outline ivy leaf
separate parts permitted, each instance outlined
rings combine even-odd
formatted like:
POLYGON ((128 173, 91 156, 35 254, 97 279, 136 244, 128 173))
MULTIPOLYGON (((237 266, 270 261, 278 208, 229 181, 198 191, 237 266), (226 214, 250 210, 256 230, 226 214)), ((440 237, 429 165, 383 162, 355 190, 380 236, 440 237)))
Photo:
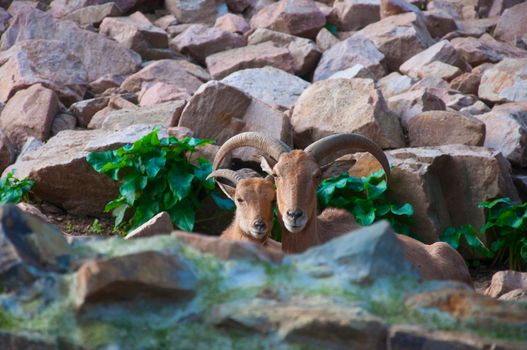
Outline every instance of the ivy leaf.
POLYGON ((375 218, 375 210, 371 202, 366 200, 358 199, 354 202, 355 206, 352 210, 352 214, 360 225, 366 226, 370 225, 374 222, 375 218))
POLYGON ((408 203, 405 203, 405 204, 399 207, 392 205, 390 206, 390 210, 393 214, 398 215, 412 216, 414 213, 412 205, 408 203))
POLYGON ((454 227, 448 227, 448 228, 444 230, 442 234, 440 236, 440 240, 447 243, 455 249, 458 249, 459 247, 460 240, 461 236, 461 231, 458 230, 454 227))
POLYGON ((192 181, 195 176, 191 173, 185 172, 181 166, 175 165, 169 170, 168 175, 168 181, 170 189, 178 200, 182 200, 186 196, 190 190, 192 181))
POLYGON ((161 157, 157 157, 149 159, 146 164, 146 172, 148 177, 150 178, 154 178, 165 165, 166 163, 166 158, 162 156, 161 157))
POLYGON ((494 207, 499 204, 503 204, 512 205, 512 200, 509 198, 500 198, 492 201, 484 202, 479 204, 478 207, 481 208, 485 208, 489 209, 494 207))
POLYGON ((183 201, 169 211, 169 213, 174 224, 180 229, 188 232, 192 232, 195 222, 195 214, 193 210, 191 205, 190 205, 185 201, 183 201))
POLYGON ((212 191, 211 196, 215 204, 220 208, 224 210, 232 211, 235 209, 235 205, 233 201, 232 200, 228 198, 224 198, 217 192, 213 192, 212 191))

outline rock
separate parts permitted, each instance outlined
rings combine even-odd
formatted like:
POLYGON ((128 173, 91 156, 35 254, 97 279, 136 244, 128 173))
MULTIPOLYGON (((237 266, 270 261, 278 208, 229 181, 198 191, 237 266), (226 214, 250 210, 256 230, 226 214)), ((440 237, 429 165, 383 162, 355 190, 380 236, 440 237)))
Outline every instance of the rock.
POLYGON ((203 64, 206 57, 212 54, 223 51, 244 46, 246 41, 240 35, 215 27, 207 27, 206 25, 198 24, 190 26, 183 32, 177 36, 171 41, 171 45, 181 52, 190 55, 203 64))
POLYGON ((35 216, 25 213, 13 204, 0 206, 0 277, 3 289, 10 291, 22 286, 26 286, 47 272, 63 272, 68 269, 70 261, 70 250, 65 238, 60 231, 35 216))
POLYGON ((126 235, 125 239, 139 238, 152 236, 160 234, 170 234, 174 229, 169 214, 166 212, 161 212, 137 228, 131 231, 126 235))
POLYGON ((396 95, 389 97, 386 101, 389 109, 399 117, 402 125, 406 128, 410 120, 416 115, 422 112, 429 111, 445 111, 446 106, 442 99, 441 99, 434 94, 428 91, 428 89, 420 89, 416 90, 412 90, 396 95))
POLYGON ((163 138, 168 137, 167 127, 150 124, 134 124, 121 130, 106 134, 96 136, 87 143, 84 150, 90 152, 100 152, 119 148, 127 144, 131 144, 135 142, 153 131, 157 126, 158 130, 158 137, 163 138))
POLYGON ((483 15, 485 15, 489 17, 497 17, 501 15, 505 10, 523 2, 522 0, 495 0, 490 3, 487 7, 487 9, 488 13, 483 13, 483 15))
POLYGON ((374 80, 375 78, 372 72, 371 71, 360 64, 356 64, 350 68, 337 72, 331 75, 328 79, 345 79, 362 78, 366 78, 374 80))
POLYGON ((379 80, 377 83, 381 91, 384 98, 389 98, 395 95, 401 94, 409 90, 412 86, 413 82, 411 78, 405 75, 402 75, 397 72, 393 72, 379 80))
POLYGON ((0 101, 6 102, 18 91, 35 84, 40 84, 56 92, 61 100, 66 104, 70 104, 82 98, 86 90, 88 76, 84 66, 79 59, 64 43, 53 40, 29 40, 17 44, 0 55, 0 63, 5 62, 0 68, 0 76, 5 77, 9 76, 9 79, 3 79, 0 85, 0 101))
POLYGON ((514 102, 527 101, 527 58, 519 59, 505 58, 493 67, 486 70, 482 76, 478 92, 481 99, 488 100, 494 102, 514 102))
POLYGON ((109 99, 108 97, 100 97, 81 101, 75 103, 70 106, 69 110, 77 119, 78 124, 83 127, 86 128, 94 114, 106 107, 108 105, 109 99))
POLYGON ((326 21, 324 15, 319 9, 313 1, 307 0, 280 0, 279 2, 270 4, 266 6, 259 11, 252 17, 250 22, 251 28, 264 28, 293 35, 314 39, 319 30, 324 26, 326 21))
POLYGON ((116 182, 106 175, 97 173, 86 161, 87 152, 83 149, 91 139, 104 135, 109 135, 108 131, 101 130, 93 131, 66 130, 51 138, 46 143, 36 150, 27 153, 14 164, 6 169, 4 173, 14 170, 16 177, 21 178, 30 177, 35 183, 31 193, 41 199, 61 207, 74 214, 81 215, 101 216, 106 203, 116 198, 118 194, 116 182))
POLYGON ((249 31, 250 29, 249 23, 241 16, 230 13, 229 13, 217 18, 214 26, 222 30, 237 34, 241 34, 242 35, 249 31))
POLYGON ((4 131, 0 128, 0 172, 2 172, 10 165, 14 162, 16 158, 16 154, 15 149, 13 145, 4 131))
POLYGON ((207 57, 206 62, 207 68, 214 79, 221 79, 236 71, 249 68, 261 68, 267 66, 271 66, 289 72, 294 72, 294 59, 289 50, 278 46, 270 42, 267 42, 255 45, 251 45, 244 47, 217 53, 207 57))
POLYGON ((103 20, 98 32, 115 40, 123 46, 133 50, 138 53, 143 57, 148 56, 149 51, 153 48, 168 48, 168 36, 166 32, 160 28, 155 26, 140 12, 136 12, 128 17, 108 17, 103 20))
POLYGON ((182 301, 191 299, 196 292, 197 280, 194 274, 186 262, 177 256, 152 251, 139 253, 110 258, 89 261, 83 264, 76 273, 76 304, 79 308, 88 304, 105 301, 120 301, 138 298, 144 299, 153 298, 168 298, 182 301), (152 274, 150 269, 154 269, 156 273, 152 274))
POLYGON ((243 131, 258 131, 287 142, 289 138, 289 130, 287 118, 279 111, 258 100, 252 98, 238 89, 218 81, 211 81, 201 86, 192 97, 183 111, 178 125, 194 130, 196 137, 215 140, 219 146, 231 137, 243 131))
POLYGON ((334 133, 343 132, 349 132, 358 133, 368 137, 378 144, 381 148, 397 148, 405 145, 400 124, 396 116, 389 111, 379 90, 375 88, 373 80, 367 79, 358 79, 334 79, 316 82, 303 92, 295 105, 291 119, 295 134, 295 145, 302 148, 319 139, 334 133))
MULTIPOLYGON (((78 28, 76 24, 70 21, 62 21, 54 19, 50 14, 35 10, 28 9, 17 14, 12 21, 10 26, 4 34, 0 43, 0 50, 6 50, 22 40, 41 39, 62 41, 64 46, 70 51, 77 55, 86 69, 88 81, 93 81, 106 74, 126 74, 134 72, 138 67, 141 61, 140 56, 132 51, 123 47, 114 41, 98 34, 78 28)), ((71 61, 71 57, 67 59, 61 58, 60 62, 71 61)), ((55 50, 57 55, 65 50, 55 50)))
POLYGON ((120 75, 106 74, 97 79, 89 84, 89 89, 94 95, 101 94, 108 90, 108 89, 117 88, 124 82, 126 76, 120 75))
POLYGON ((415 13, 405 13, 400 15, 391 16, 369 25, 354 35, 362 35, 373 42, 379 51, 383 53, 385 57, 387 66, 391 70, 397 70, 401 64, 425 49, 434 44, 434 42, 427 30, 424 20, 415 13))
POLYGON ((165 3, 166 8, 174 15, 180 23, 204 23, 213 24, 217 16, 217 12, 216 5, 214 0, 166 0, 165 3))
POLYGON ((0 33, 2 33, 8 28, 9 22, 8 22, 11 17, 11 15, 6 11, 2 8, 1 10, 0 8, 0 33))
POLYGON ((350 31, 362 29, 367 25, 374 23, 380 20, 380 9, 378 1, 360 0, 336 0, 333 5, 335 11, 337 28, 342 31, 350 31))
POLYGON ((421 13, 420 9, 416 6, 406 1, 402 0, 380 0, 380 19, 383 19, 387 17, 404 13, 411 12, 417 13, 421 13))
POLYGON ((508 270, 506 271, 500 271, 495 273, 492 277, 491 283, 489 287, 485 290, 485 294, 494 298, 497 298, 511 291, 516 289, 527 290, 527 273, 516 271, 508 270))
POLYGON ((154 21, 154 25, 155 25, 166 31, 168 27, 177 25, 180 23, 179 22, 175 16, 171 14, 169 14, 159 18, 154 21))
POLYGON ((334 45, 329 49, 324 52, 314 73, 313 81, 325 80, 335 73, 358 64, 360 64, 369 70, 377 80, 385 74, 384 62, 385 64, 385 57, 375 46, 373 42, 361 36, 355 35, 334 45))
POLYGON ((163 82, 155 82, 153 83, 148 83, 144 84, 139 94, 139 102, 140 106, 150 106, 165 102, 177 100, 187 100, 191 97, 187 90, 183 89, 178 86, 172 84, 168 84, 163 82))
POLYGON ((527 103, 509 103, 501 105, 496 105, 490 112, 476 116, 485 123, 487 130, 487 135, 485 139, 485 146, 491 148, 498 150, 510 161, 514 164, 521 167, 527 166, 527 103))
POLYGON ((51 127, 51 135, 55 135, 64 130, 71 130, 75 129, 77 121, 76 117, 70 114, 65 113, 61 113, 57 115, 54 117, 51 127))
POLYGON ((461 1, 437 0, 433 0, 428 3, 427 8, 429 10, 437 10, 445 12, 453 18, 457 20, 463 20, 472 19, 476 18, 475 4, 474 2, 466 1, 465 2, 461 1))
POLYGON ((450 83, 450 88, 462 92, 460 93, 477 95, 482 75, 484 71, 493 66, 490 64, 483 64, 473 69, 468 73, 464 73, 457 77, 453 79, 450 83))
POLYGON ((33 137, 29 137, 25 144, 23 146, 18 155, 18 159, 23 159, 25 156, 27 154, 34 151, 39 148, 44 144, 43 142, 33 137))
POLYGON ((159 60, 148 65, 137 73, 131 75, 121 84, 121 88, 130 92, 139 92, 142 88, 143 84, 151 82, 161 82, 174 85, 186 90, 189 94, 193 94, 198 89, 202 83, 196 76, 187 70, 185 66, 182 65, 180 61, 174 60, 159 60))
POLYGON ((326 28, 322 28, 319 32, 316 37, 316 43, 318 47, 319 47, 321 51, 325 51, 332 47, 334 45, 340 42, 340 40, 328 30, 326 28))
MULTIPOLYGON (((124 109, 111 112, 107 114, 102 123, 101 128, 107 130, 120 130, 135 124, 143 124, 162 125, 167 127, 177 125, 178 121, 185 106, 185 101, 177 100, 139 108, 131 109, 124 109)), ((94 127, 91 124, 87 127, 94 127)))
POLYGON ((436 77, 444 80, 448 82, 459 76, 463 73, 459 68, 439 61, 435 61, 430 63, 425 66, 420 68, 417 72, 411 72, 416 75, 421 78, 432 76, 430 77, 436 77))
MULTIPOLYGON (((99 5, 103 4, 107 0, 52 0, 49 7, 49 11, 54 17, 58 18, 62 18, 72 13, 77 10, 88 7, 94 5, 99 5)), ((120 8, 123 13, 129 13, 133 10, 139 7, 143 7, 148 8, 149 7, 155 6, 153 1, 145 0, 112 0, 118 8, 120 8)), ((45 11, 45 8, 40 9, 45 11)))
POLYGON ((449 33, 443 37, 445 39, 454 38, 459 36, 464 37, 476 37, 476 38, 489 33, 493 31, 499 19, 500 18, 495 17, 493 18, 486 18, 472 19, 460 21, 457 21, 459 27, 456 32, 449 33))
POLYGON ((321 53, 315 43, 311 40, 297 37, 288 34, 272 31, 267 29, 259 28, 254 31, 248 38, 249 45, 255 45, 269 41, 279 47, 287 48, 294 60, 294 73, 301 76, 310 76, 320 57, 321 53))
POLYGON ((122 15, 122 10, 113 2, 109 2, 103 4, 84 7, 76 10, 70 13, 63 17, 63 19, 72 21, 76 23, 81 27, 85 28, 89 26, 94 26, 98 25, 107 17, 116 17, 122 15))
POLYGON ((494 31, 494 37, 498 40, 511 42, 515 44, 517 39, 527 33, 527 3, 520 3, 504 11, 500 18, 494 31))
POLYGON ((502 295, 497 299, 501 300, 519 301, 523 301, 527 300, 527 289, 515 289, 511 291, 502 295))
POLYGON ((417 77, 419 76, 418 72, 424 68, 428 64, 439 61, 457 67, 461 70, 466 71, 470 70, 470 66, 466 62, 461 55, 459 55, 454 47, 446 40, 442 40, 414 56, 401 65, 399 69, 401 73, 406 74, 412 77, 417 77))
POLYGON ((478 119, 464 115, 458 112, 442 111, 430 111, 420 113, 413 117, 408 123, 408 134, 410 147, 437 146, 451 144, 462 144, 470 146, 482 146, 485 139, 485 124, 478 119))
POLYGON ((477 102, 470 106, 462 108, 459 111, 464 114, 470 116, 474 116, 485 113, 490 111, 491 109, 481 101, 477 101, 477 102))
POLYGON ((455 32, 459 29, 458 23, 453 17, 441 10, 432 10, 423 12, 426 21, 426 25, 428 30, 430 34, 433 38, 442 38, 446 35, 450 33, 455 32))
POLYGON ((276 68, 270 67, 261 68, 247 69, 230 74, 220 82, 234 87, 253 97, 262 101, 277 109, 286 110, 292 108, 297 100, 304 90, 310 86, 309 83, 293 75, 276 68))
POLYGON ((25 90, 18 91, 7 103, 0 116, 0 126, 5 132, 16 148, 20 149, 29 137, 32 136, 44 142, 49 136, 53 120, 59 109, 59 104, 58 99, 55 93, 39 84, 36 84, 25 90))
POLYGON ((452 39, 451 42, 452 46, 461 54, 470 65, 477 66, 483 63, 489 62, 493 63, 498 62, 507 57, 518 58, 527 58, 527 51, 519 49, 511 45, 494 40, 490 35, 485 34, 478 39, 470 37, 458 38, 452 39))

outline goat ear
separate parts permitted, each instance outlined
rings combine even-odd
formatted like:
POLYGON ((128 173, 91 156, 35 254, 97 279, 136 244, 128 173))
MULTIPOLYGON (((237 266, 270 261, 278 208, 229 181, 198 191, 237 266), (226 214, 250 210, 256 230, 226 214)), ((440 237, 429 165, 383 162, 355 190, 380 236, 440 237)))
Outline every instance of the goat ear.
POLYGON ((334 161, 325 165, 320 168, 322 173, 321 179, 323 180, 332 177, 338 176, 344 172, 346 172, 356 164, 356 159, 338 159, 334 161))
POLYGON ((262 156, 260 160, 260 165, 263 171, 269 175, 271 175, 272 177, 273 172, 272 167, 267 159, 263 156, 262 156))
POLYGON ((225 184, 222 184, 218 187, 224 192, 227 197, 234 201, 235 194, 236 188, 225 184))

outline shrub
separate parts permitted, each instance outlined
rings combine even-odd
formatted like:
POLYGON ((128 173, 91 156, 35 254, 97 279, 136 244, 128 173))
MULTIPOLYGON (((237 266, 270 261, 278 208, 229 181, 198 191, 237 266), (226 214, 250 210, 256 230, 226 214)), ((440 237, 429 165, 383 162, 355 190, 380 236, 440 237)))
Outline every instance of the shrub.
POLYGON ((384 178, 384 170, 380 170, 367 177, 358 178, 351 176, 346 172, 337 177, 326 179, 321 182, 317 191, 318 200, 322 209, 329 207, 343 208, 349 211, 360 225, 367 226, 379 220, 385 219, 389 221, 395 231, 403 234, 412 235, 410 227, 412 223, 413 208, 409 203, 399 206, 390 202, 386 196, 387 184, 384 178))
POLYGON ((14 177, 13 172, 9 172, 6 176, 0 179, 0 204, 6 204, 11 203, 15 204, 28 199, 28 194, 35 182, 27 178, 20 180, 14 177))

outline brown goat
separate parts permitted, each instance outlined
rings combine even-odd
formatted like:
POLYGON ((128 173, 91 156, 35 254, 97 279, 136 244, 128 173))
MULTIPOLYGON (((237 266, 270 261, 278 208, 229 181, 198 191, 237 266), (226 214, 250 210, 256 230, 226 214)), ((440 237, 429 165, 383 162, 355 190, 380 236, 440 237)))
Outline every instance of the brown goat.
POLYGON ((270 237, 273 221, 273 204, 275 200, 275 194, 274 185, 271 180, 258 177, 245 177, 240 173, 226 169, 221 169, 212 172, 208 178, 215 178, 223 192, 234 201, 236 208, 235 218, 229 227, 223 231, 220 238, 230 240, 241 240, 250 241, 264 246, 268 248, 281 250, 281 244, 271 239, 270 237), (221 178, 225 179, 233 183, 235 187, 222 184, 217 180, 221 178))
MULTIPOLYGON (((288 253, 300 253, 313 246, 324 243, 336 237, 359 227, 345 210, 327 209, 317 216, 317 205, 316 190, 322 178, 322 171, 333 161, 342 155, 357 152, 369 152, 380 162, 389 182, 390 170, 389 163, 383 151, 372 141, 362 136, 353 134, 339 134, 326 137, 310 145, 304 150, 292 150, 280 141, 259 133, 250 132, 237 135, 226 142, 217 153, 213 166, 217 168, 228 153, 239 147, 254 147, 265 154, 264 169, 272 173, 276 183, 277 201, 282 227, 282 250, 288 253)), ((471 284, 470 276, 462 258, 456 250, 442 243, 427 245, 407 236, 397 235, 404 248, 407 259, 421 272, 424 279, 452 279, 471 284)))

